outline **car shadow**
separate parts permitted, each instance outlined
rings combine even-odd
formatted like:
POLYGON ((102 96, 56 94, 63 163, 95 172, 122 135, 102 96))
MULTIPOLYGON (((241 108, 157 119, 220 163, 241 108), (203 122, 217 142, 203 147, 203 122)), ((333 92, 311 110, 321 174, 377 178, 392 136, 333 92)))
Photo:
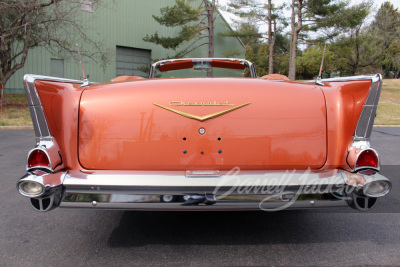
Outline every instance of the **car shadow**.
MULTIPOLYGON (((328 242, 340 241, 338 242, 354 241, 354 237, 361 239, 366 236, 364 227, 357 227, 358 221, 349 219, 358 215, 354 214, 309 212, 305 211, 285 211, 270 213, 260 211, 248 212, 130 212, 123 213, 119 224, 112 232, 108 241, 109 247, 132 247, 152 244, 171 245, 240 245, 273 244, 286 244, 328 242), (351 236, 345 234, 344 229, 352 229, 351 236), (344 220, 342 215, 346 215, 344 220)), ((369 234, 369 238, 382 238, 379 228, 374 232, 369 234)))
POLYGON ((384 221, 385 213, 400 213, 400 183, 395 179, 399 170, 399 166, 384 166, 382 174, 394 181, 392 190, 385 198, 379 200, 376 206, 371 211, 364 213, 348 208, 335 208, 329 209, 268 212, 261 211, 243 212, 212 212, 205 211, 197 212, 193 211, 169 212, 124 211, 118 224, 111 233, 108 240, 108 247, 132 247, 152 244, 173 245, 231 245, 284 244, 302 244, 324 242, 350 242, 362 240, 373 240, 377 242, 390 243, 390 237, 385 232, 385 228, 379 227, 372 223, 370 219, 384 221))

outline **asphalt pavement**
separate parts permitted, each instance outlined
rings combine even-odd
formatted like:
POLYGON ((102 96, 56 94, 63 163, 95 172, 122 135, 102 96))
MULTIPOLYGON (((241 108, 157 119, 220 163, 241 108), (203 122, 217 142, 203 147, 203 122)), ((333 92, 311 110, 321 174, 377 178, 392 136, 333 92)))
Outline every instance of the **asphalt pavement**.
POLYGON ((400 127, 390 128, 380 127, 374 128, 371 144, 380 154, 382 165, 382 174, 393 181, 393 188, 390 194, 380 201, 372 211, 363 213, 346 208, 323 210, 285 211, 271 213, 263 212, 150 212, 59 209, 44 213, 36 212, 30 205, 27 199, 16 192, 15 183, 25 172, 26 153, 34 147, 35 141, 33 130, 0 130, 0 266, 70 266, 139 265, 143 266, 160 265, 183 265, 187 266, 210 265, 339 265, 400 265, 400 127))

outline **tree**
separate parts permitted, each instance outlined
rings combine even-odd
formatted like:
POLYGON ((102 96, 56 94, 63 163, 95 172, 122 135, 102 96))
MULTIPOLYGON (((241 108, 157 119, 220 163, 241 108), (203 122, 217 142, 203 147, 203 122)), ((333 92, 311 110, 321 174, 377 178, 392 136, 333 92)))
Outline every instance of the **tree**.
MULTIPOLYGON (((398 36, 397 38, 393 40, 386 52, 385 57, 384 63, 386 67, 387 70, 391 70, 395 72, 396 73, 400 72, 400 39, 398 36)), ((400 78, 396 74, 395 77, 400 78)))
MULTIPOLYGON (((251 59, 247 57, 247 52, 251 50, 250 54, 252 55, 254 51, 257 51, 262 42, 261 41, 262 36, 259 32, 258 26, 253 23, 241 21, 234 21, 233 28, 236 30, 231 30, 224 32, 219 33, 220 36, 229 37, 234 37, 238 38, 242 41, 245 46, 245 50, 246 58, 251 61, 251 59)), ((224 52, 224 56, 228 58, 230 57, 234 57, 240 54, 240 50, 229 50, 224 52)))
POLYGON ((296 67, 297 47, 299 38, 303 38, 306 42, 308 37, 308 32, 313 32, 317 34, 317 39, 331 39, 340 34, 339 33, 353 25, 353 19, 363 15, 363 10, 360 11, 362 15, 349 11, 354 11, 353 7, 349 7, 349 2, 341 0, 336 1, 332 0, 292 0, 291 7, 291 36, 290 41, 289 74, 289 79, 294 80, 296 77, 296 67), (352 14, 353 17, 348 17, 347 14, 352 14))
POLYGON ((291 9, 291 31, 290 44, 289 67, 289 74, 288 78, 291 80, 295 80, 296 76, 296 64, 297 48, 297 44, 298 36, 303 26, 303 14, 302 16, 304 5, 306 4, 301 0, 292 0, 291 9), (296 20, 296 15, 297 17, 297 23, 296 20))
MULTIPOLYGON (((286 24, 281 13, 283 6, 276 7, 272 4, 272 0, 268 0, 267 5, 264 1, 258 0, 231 0, 228 4, 227 11, 238 16, 242 21, 236 21, 236 23, 240 23, 260 25, 268 24, 268 29, 267 33, 258 33, 258 26, 257 29, 258 38, 266 38, 268 43, 268 73, 270 74, 274 73, 275 55, 275 47, 278 31, 281 31, 286 24)), ((240 30, 236 32, 237 33, 232 32, 231 36, 241 37, 242 34, 240 30)))
POLYGON ((212 58, 214 55, 214 22, 215 0, 210 1, 206 0, 203 0, 201 5, 199 7, 195 7, 190 3, 194 0, 176 0, 174 6, 161 8, 161 16, 153 16, 154 19, 161 25, 168 27, 180 27, 180 31, 178 35, 174 37, 165 37, 159 36, 157 32, 151 35, 148 35, 142 39, 145 41, 154 43, 168 49, 176 51, 174 58, 179 58, 183 57, 201 46, 208 45, 208 56, 212 58), (202 35, 202 31, 208 30, 208 37, 202 35), (183 49, 181 46, 185 41, 187 45, 183 49), (202 22, 207 17, 207 25, 202 22), (205 42, 202 42, 205 38, 209 39, 205 42), (178 48, 182 48, 179 51, 178 48))
POLYGON ((398 38, 400 35, 400 12, 389 2, 383 3, 375 16, 374 20, 371 25, 370 30, 371 35, 373 35, 375 39, 379 39, 382 44, 379 48, 381 53, 380 62, 381 66, 386 73, 390 71, 396 71, 396 55, 392 53, 397 50, 397 46, 398 38))
POLYGON ((389 47, 392 42, 400 33, 400 12, 394 8, 393 4, 389 2, 383 3, 375 16, 375 18, 371 25, 371 29, 383 40, 384 49, 390 48, 389 47))
POLYGON ((345 75, 354 75, 360 73, 375 71, 373 68, 379 64, 384 55, 383 40, 378 35, 378 33, 369 26, 364 25, 371 8, 371 3, 367 3, 365 2, 348 8, 344 14, 344 17, 347 24, 344 25, 347 29, 348 34, 344 34, 338 37, 333 44, 334 49, 332 49, 341 63, 338 67, 338 70, 345 75))
MULTIPOLYGON (((6 83, 15 72, 24 66, 30 50, 37 47, 45 47, 54 54, 63 54, 76 53, 76 43, 83 45, 82 54, 91 58, 97 61, 101 60, 105 63, 107 55, 96 40, 92 40, 86 35, 84 27, 77 18, 82 4, 80 0, 0 0, 0 83, 5 87, 6 83)), ((95 0, 91 3, 96 6, 99 0, 95 0)))
MULTIPOLYGON (((297 75, 300 79, 305 79, 310 80, 317 76, 319 72, 321 61, 323 54, 324 46, 309 46, 304 52, 298 59, 296 63, 297 75)), ((330 50, 329 46, 327 46, 325 55, 323 67, 322 71, 328 78, 335 69, 335 56, 330 50)))
POLYGON ((302 38, 307 42, 315 42, 315 39, 325 42, 332 41, 344 31, 355 27, 363 23, 366 16, 369 13, 372 3, 363 2, 354 6, 349 6, 349 1, 339 0, 292 0, 291 29, 291 43, 289 69, 289 77, 292 81, 296 76, 296 61, 298 40, 302 38), (314 35, 309 35, 308 32, 314 32, 314 35))
POLYGON ((271 0, 268 0, 268 36, 269 56, 269 74, 273 74, 274 72, 274 50, 277 33, 276 32, 277 29, 276 24, 277 24, 276 20, 277 20, 273 13, 273 9, 272 5, 271 0))

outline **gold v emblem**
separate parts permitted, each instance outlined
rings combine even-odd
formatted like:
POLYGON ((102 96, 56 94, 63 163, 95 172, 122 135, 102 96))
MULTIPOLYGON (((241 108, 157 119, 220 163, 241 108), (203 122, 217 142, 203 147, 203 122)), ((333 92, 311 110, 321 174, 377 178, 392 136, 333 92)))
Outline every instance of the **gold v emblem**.
POLYGON ((152 104, 154 105, 167 110, 178 114, 185 117, 198 120, 201 121, 203 121, 217 117, 227 113, 251 104, 250 102, 232 108, 215 113, 204 116, 199 116, 191 114, 177 110, 170 108, 154 103, 152 104))

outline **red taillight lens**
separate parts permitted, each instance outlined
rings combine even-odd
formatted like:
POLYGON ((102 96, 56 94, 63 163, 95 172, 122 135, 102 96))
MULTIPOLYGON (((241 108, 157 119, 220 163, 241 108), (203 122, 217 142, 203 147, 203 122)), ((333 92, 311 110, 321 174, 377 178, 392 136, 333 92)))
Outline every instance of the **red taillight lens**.
POLYGON ((28 158, 28 168, 38 167, 38 168, 42 167, 46 168, 50 168, 50 162, 48 157, 46 153, 43 151, 39 149, 34 149, 30 154, 28 158))
POLYGON ((378 155, 372 150, 369 149, 362 151, 360 155, 358 157, 355 166, 356 168, 365 167, 369 167, 378 168, 379 164, 378 155))

